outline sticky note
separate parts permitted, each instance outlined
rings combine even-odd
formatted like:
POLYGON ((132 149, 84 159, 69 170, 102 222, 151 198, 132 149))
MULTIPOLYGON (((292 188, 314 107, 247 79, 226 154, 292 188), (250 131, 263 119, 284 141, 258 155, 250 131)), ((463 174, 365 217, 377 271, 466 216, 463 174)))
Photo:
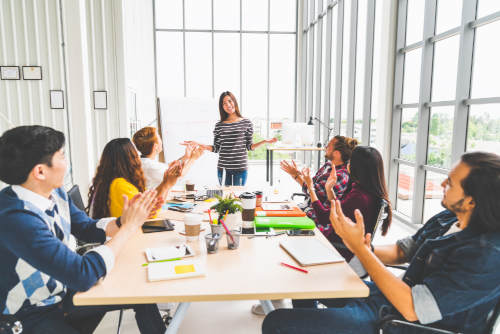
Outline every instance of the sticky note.
POLYGON ((195 268, 193 264, 189 264, 191 265, 178 265, 174 267, 174 270, 176 274, 182 274, 195 272, 195 268))

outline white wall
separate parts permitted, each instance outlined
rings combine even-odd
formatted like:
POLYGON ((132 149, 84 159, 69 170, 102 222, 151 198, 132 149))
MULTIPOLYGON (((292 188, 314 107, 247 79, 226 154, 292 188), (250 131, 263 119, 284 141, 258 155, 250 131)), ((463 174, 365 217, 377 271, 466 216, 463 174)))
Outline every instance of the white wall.
POLYGON ((85 196, 103 147, 111 138, 130 136, 129 116, 132 112, 131 103, 127 103, 127 86, 136 91, 138 114, 145 115, 144 122, 150 122, 155 119, 154 65, 152 17, 152 2, 133 0, 0 0, 0 65, 42 65, 43 81, 0 81, 0 132, 17 125, 39 124, 53 127, 66 133, 70 150, 74 183, 79 184, 85 196), (63 90, 65 94, 65 110, 50 110, 49 90, 63 90), (107 90, 108 110, 94 110, 93 105, 93 90, 107 90))

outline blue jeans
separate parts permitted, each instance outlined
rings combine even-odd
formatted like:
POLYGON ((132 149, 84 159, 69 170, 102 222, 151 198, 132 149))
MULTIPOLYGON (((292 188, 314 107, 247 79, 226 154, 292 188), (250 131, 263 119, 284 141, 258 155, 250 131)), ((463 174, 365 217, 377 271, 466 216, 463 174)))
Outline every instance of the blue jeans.
MULTIPOLYGON (((244 186, 246 183, 248 170, 230 170, 226 169, 225 172, 226 170, 225 186, 244 186)), ((223 179, 222 181, 223 175, 223 169, 218 167, 217 172, 219 183, 221 186, 223 181, 223 179)))
POLYGON ((74 306, 72 303, 72 296, 66 296, 63 302, 46 307, 41 307, 37 311, 15 316, 21 321, 23 328, 23 333, 42 334, 56 333, 61 334, 88 334, 93 333, 106 313, 105 312, 123 309, 134 309, 136 320, 140 333, 164 333, 166 328, 156 304, 122 305, 96 306, 74 306))
MULTIPOLYGON (((384 306, 394 311, 394 309, 376 286, 371 282, 365 282, 370 289, 370 294, 367 298, 308 300, 293 300, 294 309, 279 309, 272 312, 265 317, 262 327, 262 334, 309 334, 328 333, 357 334, 378 333, 379 310, 384 306), (316 309, 317 300, 329 308, 324 309, 316 309)), ((396 328, 392 327, 387 329, 384 333, 413 333, 407 328, 396 328)))

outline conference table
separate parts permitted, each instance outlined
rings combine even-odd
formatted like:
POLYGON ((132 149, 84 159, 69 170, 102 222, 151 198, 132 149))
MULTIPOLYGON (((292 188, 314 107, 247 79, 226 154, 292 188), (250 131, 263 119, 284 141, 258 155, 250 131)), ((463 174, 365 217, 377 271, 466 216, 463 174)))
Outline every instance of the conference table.
MULTIPOLYGON (((171 231, 145 234, 139 232, 130 239, 127 245, 116 258, 114 268, 102 281, 85 292, 76 293, 73 300, 75 305, 105 305, 180 302, 166 333, 176 333, 191 302, 245 300, 260 300, 266 314, 273 310, 271 299, 295 298, 293 299, 367 297, 369 292, 368 288, 345 262, 307 267, 308 274, 279 265, 283 262, 298 266, 294 261, 279 245, 279 241, 289 237, 285 235, 270 237, 241 237, 239 249, 228 250, 225 235, 220 241, 218 253, 207 254, 203 234, 210 233, 208 221, 203 223, 204 230, 198 241, 188 242, 195 253, 194 259, 206 264, 206 276, 153 282, 147 280, 147 267, 142 265, 146 262, 145 249, 185 243, 186 239, 181 233, 184 228, 182 221, 183 213, 167 210, 159 213, 159 218, 167 218, 175 223, 175 231, 171 231)), ((204 213, 212 203, 200 202, 192 212, 204 213)), ((316 238, 328 247, 332 247, 320 231, 316 230, 315 236, 302 238, 316 238)))

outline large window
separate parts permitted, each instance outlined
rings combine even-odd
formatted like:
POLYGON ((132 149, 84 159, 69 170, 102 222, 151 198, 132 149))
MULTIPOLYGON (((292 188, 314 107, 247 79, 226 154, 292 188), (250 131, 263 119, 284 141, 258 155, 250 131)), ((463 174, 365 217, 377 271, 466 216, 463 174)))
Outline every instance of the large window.
POLYGON ((300 93, 299 119, 308 121, 312 118, 316 128, 316 141, 325 143, 331 134, 339 134, 357 138, 364 145, 374 144, 377 113, 372 113, 372 79, 375 73, 378 79, 380 74, 375 72, 373 66, 374 60, 379 61, 374 55, 374 44, 375 30, 379 31, 380 27, 376 26, 376 11, 380 10, 383 2, 372 0, 338 0, 334 1, 320 0, 303 0, 302 5, 302 40, 303 48, 299 65, 302 77, 300 93), (327 127, 331 128, 330 134, 327 127))
MULTIPOLYGON (((288 120, 293 121, 295 113, 296 41, 297 0, 154 0, 155 16, 157 85, 158 95, 168 97, 218 98, 223 91, 230 91, 234 93, 239 103, 242 114, 253 121, 255 133, 255 140, 271 136, 270 123, 288 120)), ((258 152, 251 152, 250 158, 259 159, 266 157, 262 147, 258 152)))
POLYGON ((498 38, 500 34, 500 6, 496 0, 399 0, 397 48, 396 61, 390 178, 391 198, 396 208, 396 215, 403 220, 415 223, 422 223, 441 210, 442 191, 440 184, 453 164, 466 151, 479 150, 500 152, 500 89, 497 81, 500 74, 498 38))

